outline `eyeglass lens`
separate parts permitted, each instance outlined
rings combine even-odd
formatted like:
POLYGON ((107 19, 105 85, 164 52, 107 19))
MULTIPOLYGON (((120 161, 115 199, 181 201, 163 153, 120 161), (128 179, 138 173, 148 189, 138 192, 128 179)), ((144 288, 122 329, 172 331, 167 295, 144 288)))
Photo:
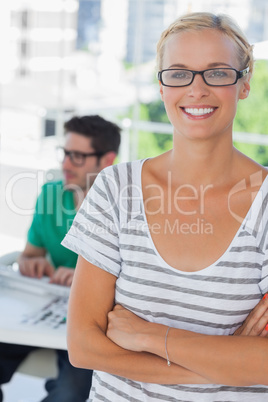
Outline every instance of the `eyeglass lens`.
POLYGON ((63 148, 58 148, 57 151, 58 158, 59 162, 63 162, 66 156, 68 156, 73 164, 79 166, 83 165, 83 164, 85 160, 85 155, 76 151, 68 151, 63 148))

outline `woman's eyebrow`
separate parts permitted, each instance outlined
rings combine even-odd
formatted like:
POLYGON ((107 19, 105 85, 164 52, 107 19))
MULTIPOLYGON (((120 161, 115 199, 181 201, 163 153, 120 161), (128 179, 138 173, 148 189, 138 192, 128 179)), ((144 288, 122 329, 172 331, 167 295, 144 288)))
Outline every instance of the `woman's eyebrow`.
MULTIPOLYGON (((225 66, 229 68, 233 68, 232 67, 230 64, 222 62, 212 62, 214 63, 210 63, 206 66, 209 68, 216 68, 221 66, 225 66)), ((189 67, 184 64, 180 63, 175 63, 177 64, 173 64, 167 68, 170 68, 168 69, 174 68, 178 68, 189 69, 189 67)))
POLYGON ((174 64, 168 67, 171 68, 182 68, 187 69, 187 66, 183 64, 175 63, 177 64, 174 64))
POLYGON ((212 68, 214 67, 225 66, 229 68, 233 68, 232 67, 230 64, 222 62, 214 62, 216 63, 211 63, 207 65, 212 68))

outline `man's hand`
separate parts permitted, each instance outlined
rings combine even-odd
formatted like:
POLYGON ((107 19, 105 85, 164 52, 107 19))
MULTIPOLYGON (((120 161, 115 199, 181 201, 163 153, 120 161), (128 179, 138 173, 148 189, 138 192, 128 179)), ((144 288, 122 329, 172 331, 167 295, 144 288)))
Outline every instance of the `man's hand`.
POLYGON ((34 278, 40 278, 44 276, 52 277, 54 273, 55 270, 45 257, 23 257, 19 259, 19 268, 22 275, 28 276, 34 278))
POLYGON ((74 273, 74 269, 69 268, 61 266, 56 269, 53 267, 45 257, 47 253, 46 249, 34 246, 28 242, 27 242, 24 250, 18 259, 19 266, 20 272, 24 275, 35 278, 40 278, 43 276, 48 276, 50 279, 50 283, 62 285, 67 286, 71 286, 73 278, 74 273))
POLYGON ((50 280, 50 283, 62 285, 67 286, 71 286, 73 278, 74 273, 74 269, 69 268, 65 267, 58 267, 58 268, 54 273, 50 280))
POLYGON ((268 295, 266 294, 263 298, 250 313, 244 323, 235 331, 234 335, 255 336, 268 337, 268 295))

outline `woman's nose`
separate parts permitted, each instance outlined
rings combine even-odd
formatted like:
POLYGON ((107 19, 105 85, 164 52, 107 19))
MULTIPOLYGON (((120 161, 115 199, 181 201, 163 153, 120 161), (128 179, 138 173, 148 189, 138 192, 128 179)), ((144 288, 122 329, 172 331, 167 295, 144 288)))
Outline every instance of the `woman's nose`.
POLYGON ((209 92, 210 92, 209 87, 205 82, 203 78, 200 74, 196 74, 192 83, 189 87, 189 94, 190 96, 194 96, 197 99, 199 99, 203 97, 204 96, 208 96, 209 92))

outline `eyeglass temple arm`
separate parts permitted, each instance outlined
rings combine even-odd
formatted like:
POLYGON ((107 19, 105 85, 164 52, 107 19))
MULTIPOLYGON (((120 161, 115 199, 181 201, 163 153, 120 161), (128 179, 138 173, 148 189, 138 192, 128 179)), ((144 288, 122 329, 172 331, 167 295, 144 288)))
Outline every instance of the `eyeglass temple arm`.
POLYGON ((249 67, 247 67, 247 68, 241 71, 239 71, 239 77, 241 78, 245 76, 249 71, 249 67))

